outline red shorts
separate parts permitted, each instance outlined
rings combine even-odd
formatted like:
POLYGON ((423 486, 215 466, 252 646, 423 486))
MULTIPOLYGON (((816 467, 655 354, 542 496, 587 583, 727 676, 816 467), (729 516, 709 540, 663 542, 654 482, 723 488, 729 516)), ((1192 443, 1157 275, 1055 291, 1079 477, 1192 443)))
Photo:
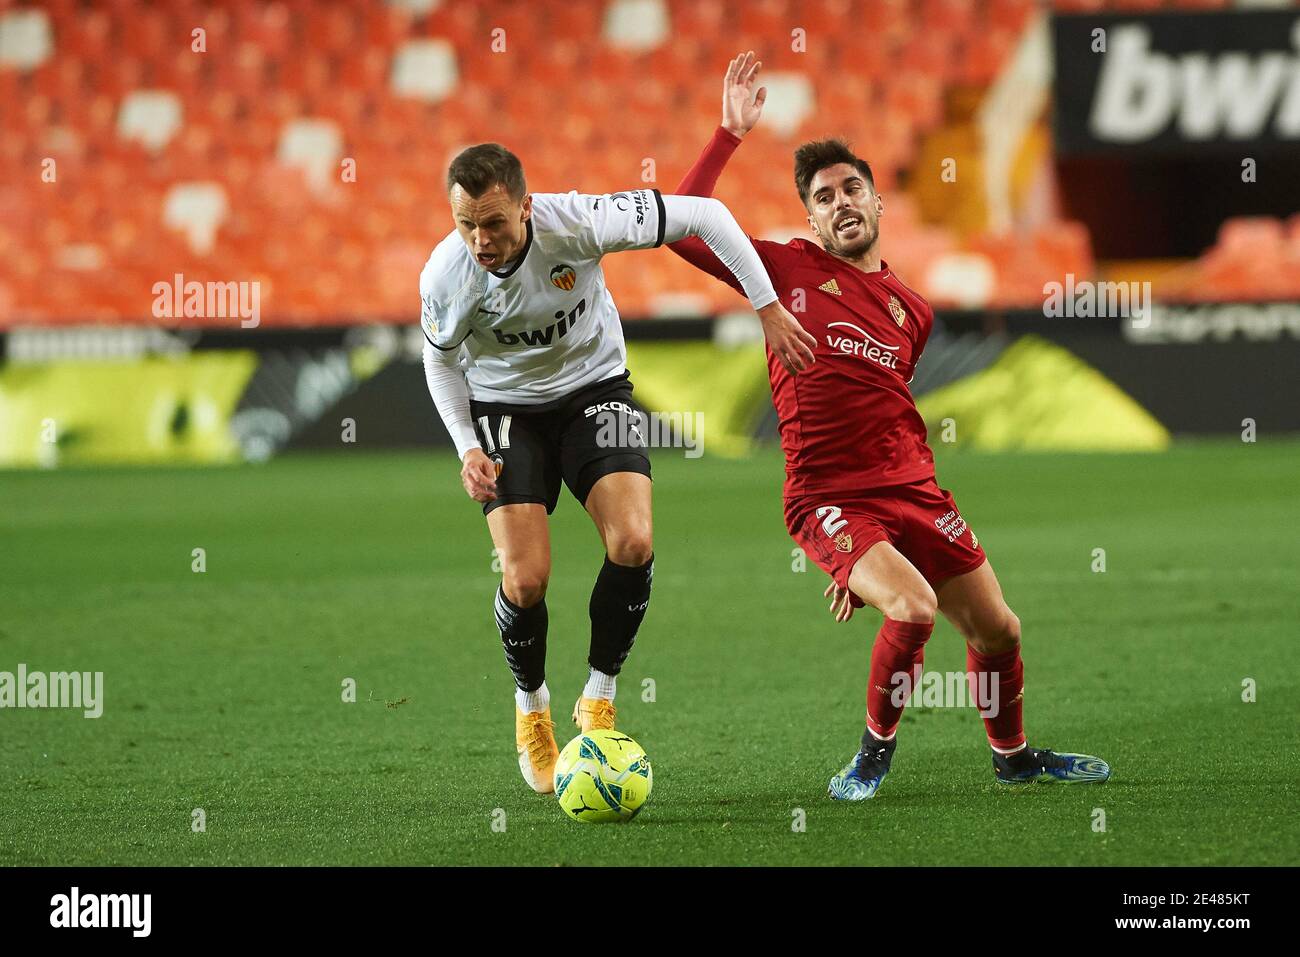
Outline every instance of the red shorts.
POLYGON ((912 563, 933 587, 945 580, 975 570, 986 560, 977 538, 961 516, 951 494, 930 478, 911 484, 876 490, 870 494, 796 498, 786 501, 785 515, 788 529, 798 545, 842 587, 846 588, 850 572, 858 559, 879 541, 888 541, 912 563))

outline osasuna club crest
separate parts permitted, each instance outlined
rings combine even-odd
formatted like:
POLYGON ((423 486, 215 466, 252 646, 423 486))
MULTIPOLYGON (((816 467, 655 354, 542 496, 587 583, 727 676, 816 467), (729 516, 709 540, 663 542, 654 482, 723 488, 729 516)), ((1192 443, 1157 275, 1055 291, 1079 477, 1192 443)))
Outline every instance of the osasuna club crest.
POLYGON ((906 321, 907 314, 899 298, 895 295, 891 293, 889 301, 889 309, 898 326, 902 327, 906 321))
POLYGON ((550 272, 550 281, 557 287, 563 290, 568 291, 573 289, 576 281, 576 274, 574 269, 570 266, 566 264, 561 264, 552 268, 550 272))

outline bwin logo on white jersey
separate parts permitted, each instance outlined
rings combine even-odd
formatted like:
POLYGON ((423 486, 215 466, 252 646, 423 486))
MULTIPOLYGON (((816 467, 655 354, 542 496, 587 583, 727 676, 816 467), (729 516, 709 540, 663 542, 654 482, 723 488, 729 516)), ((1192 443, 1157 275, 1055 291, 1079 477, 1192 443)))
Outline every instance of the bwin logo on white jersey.
POLYGON ((557 311, 554 316, 559 321, 539 330, 524 330, 517 333, 506 333, 499 329, 493 329, 497 342, 503 345, 520 345, 529 346, 550 345, 554 340, 563 338, 573 327, 578 319, 586 310, 586 301, 584 297, 570 312, 557 311))

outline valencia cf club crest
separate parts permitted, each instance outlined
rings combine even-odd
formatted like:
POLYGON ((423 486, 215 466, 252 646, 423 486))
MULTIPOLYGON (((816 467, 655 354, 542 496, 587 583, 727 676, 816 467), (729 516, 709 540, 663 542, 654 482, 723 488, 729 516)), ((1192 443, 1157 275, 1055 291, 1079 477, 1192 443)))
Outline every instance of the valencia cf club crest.
POLYGON ((568 291, 573 289, 576 281, 576 274, 574 270, 570 265, 562 264, 554 267, 550 273, 550 281, 557 287, 563 290, 568 291))
POLYGON ((847 553, 851 552, 853 546, 851 534, 847 532, 843 532, 835 537, 835 543, 836 549, 842 552, 847 553))
POLYGON ((889 302, 889 309, 898 326, 902 328, 907 317, 907 314, 901 302, 896 295, 891 294, 889 302))
POLYGON ((494 463, 494 468, 496 477, 500 477, 504 467, 504 460, 500 453, 494 453, 489 456, 491 461, 494 463))

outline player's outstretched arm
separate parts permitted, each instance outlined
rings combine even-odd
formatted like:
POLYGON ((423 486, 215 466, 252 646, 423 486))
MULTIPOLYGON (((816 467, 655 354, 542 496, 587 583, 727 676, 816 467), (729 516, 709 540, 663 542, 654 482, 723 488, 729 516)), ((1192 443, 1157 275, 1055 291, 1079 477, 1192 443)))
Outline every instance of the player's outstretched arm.
MULTIPOLYGON (((740 142, 759 120, 766 97, 766 88, 754 89, 761 65, 750 51, 731 60, 724 78, 722 100, 722 122, 700 156, 673 192, 680 195, 712 196, 719 176, 740 142)), ((688 254, 702 251, 702 244, 687 239, 669 248, 696 264, 688 254)))
MULTIPOLYGON (((685 196, 711 197, 721 172, 743 138, 759 120, 766 97, 766 88, 755 88, 761 64, 751 51, 733 58, 724 77, 722 103, 722 123, 699 158, 679 184, 675 193, 685 196)), ((801 371, 813 362, 812 348, 817 341, 779 304, 758 310, 768 344, 786 369, 792 373, 801 371)), ((741 291, 732 273, 705 241, 695 237, 689 237, 668 245, 672 251, 696 267, 741 291)), ((759 244, 749 240, 757 251, 759 244)))
MULTIPOLYGON (((752 96, 750 91, 760 63, 749 63, 752 52, 733 58, 724 77, 722 103, 722 125, 717 129, 702 153, 677 186, 675 194, 711 197, 722 171, 742 139, 758 119, 766 96, 765 87, 752 96)), ((730 274, 703 242, 696 238, 688 238, 669 245, 669 249, 695 267, 737 288, 730 274)))
MULTIPOLYGON (((758 122, 766 97, 766 87, 755 88, 761 64, 751 52, 736 56, 729 65, 723 83, 721 124, 694 165, 690 168, 674 192, 681 195, 712 196, 721 172, 742 140, 758 122)), ((699 249, 700 245, 688 240, 670 247, 680 255, 699 249)))
POLYGON ((758 314, 770 347, 787 370, 793 374, 804 370, 812 364, 816 339, 799 325, 779 301, 765 267, 754 246, 735 221, 729 210, 716 199, 702 197, 664 195, 665 239, 671 242, 691 235, 700 239, 734 278, 736 284, 743 290, 758 314))
POLYGON ((814 351, 817 342, 816 337, 803 328, 778 300, 764 309, 757 310, 767 344, 785 369, 793 375, 808 369, 815 362, 814 351))
POLYGON ((765 87, 756 87, 758 74, 762 66, 752 50, 732 60, 724 77, 722 107, 722 128, 741 140, 757 123, 761 115, 767 92, 765 87))

